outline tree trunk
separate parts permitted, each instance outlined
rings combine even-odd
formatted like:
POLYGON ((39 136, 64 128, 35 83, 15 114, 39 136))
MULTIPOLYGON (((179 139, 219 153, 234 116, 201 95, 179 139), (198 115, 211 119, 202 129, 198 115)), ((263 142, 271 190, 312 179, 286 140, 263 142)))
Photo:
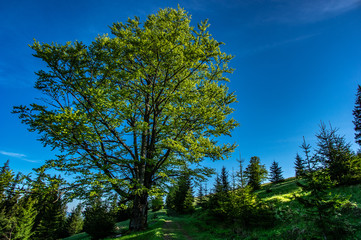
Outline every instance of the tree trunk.
POLYGON ((134 195, 133 206, 129 227, 130 231, 138 231, 143 230, 147 228, 147 224, 148 204, 148 193, 144 192, 139 195, 134 195))

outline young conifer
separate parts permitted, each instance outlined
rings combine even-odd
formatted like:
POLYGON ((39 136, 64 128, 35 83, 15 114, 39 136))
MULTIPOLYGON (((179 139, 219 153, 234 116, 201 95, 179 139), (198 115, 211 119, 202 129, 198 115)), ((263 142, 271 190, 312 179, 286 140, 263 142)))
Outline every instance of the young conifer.
POLYGON ((272 183, 278 183, 283 181, 284 179, 282 175, 282 171, 283 172, 281 168, 278 164, 278 162, 274 161, 273 162, 270 168, 270 178, 269 178, 272 183))
POLYGON ((268 172, 267 171, 265 165, 261 165, 260 160, 260 158, 256 156, 252 157, 251 156, 250 162, 244 173, 248 181, 248 185, 252 187, 255 190, 260 189, 261 184, 267 177, 268 172))
POLYGON ((295 166, 294 165, 295 170, 295 174, 296 178, 297 178, 301 177, 304 173, 305 169, 305 164, 304 160, 300 157, 298 153, 297 152, 294 164, 295 166))
POLYGON ((361 146, 361 85, 358 85, 358 89, 357 91, 355 104, 353 112, 354 117, 354 121, 353 122, 355 126, 355 142, 361 146))

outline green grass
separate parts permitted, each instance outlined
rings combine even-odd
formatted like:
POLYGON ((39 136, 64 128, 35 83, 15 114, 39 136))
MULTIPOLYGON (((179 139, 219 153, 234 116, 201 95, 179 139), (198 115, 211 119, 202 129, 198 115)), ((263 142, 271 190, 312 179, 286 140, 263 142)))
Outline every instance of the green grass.
MULTIPOLYGON (((126 235, 116 238, 105 238, 108 240, 112 239, 119 240, 131 240, 135 239, 146 240, 162 240, 165 233, 177 240, 184 240, 188 239, 199 240, 244 239, 246 240, 257 239, 280 239, 285 236, 289 239, 297 239, 305 227, 305 223, 300 216, 305 212, 300 204, 294 199, 294 195, 300 192, 300 188, 296 183, 298 180, 294 178, 290 178, 281 183, 275 184, 269 183, 263 185, 261 189, 256 192, 257 196, 265 201, 277 202, 278 211, 282 213, 286 216, 293 220, 276 223, 275 227, 266 229, 262 228, 257 228, 249 230, 243 229, 236 234, 233 225, 232 227, 218 222, 210 217, 203 209, 197 209, 193 215, 168 215, 166 210, 161 210, 155 213, 149 211, 148 222, 149 228, 144 231, 133 233, 128 233, 129 220, 117 224, 119 232, 124 232, 126 235), (171 221, 182 229, 176 228, 170 231, 164 228, 166 221, 171 221)), ((361 208, 361 184, 357 185, 336 187, 330 191, 334 194, 338 194, 347 198, 349 197, 351 202, 361 208)), ((85 233, 81 233, 63 240, 90 240, 90 237, 85 233)), ((359 225, 359 220, 361 216, 361 210, 358 214, 358 219, 350 221, 359 225)), ((355 239, 361 239, 361 232, 359 229, 355 234, 355 239)))

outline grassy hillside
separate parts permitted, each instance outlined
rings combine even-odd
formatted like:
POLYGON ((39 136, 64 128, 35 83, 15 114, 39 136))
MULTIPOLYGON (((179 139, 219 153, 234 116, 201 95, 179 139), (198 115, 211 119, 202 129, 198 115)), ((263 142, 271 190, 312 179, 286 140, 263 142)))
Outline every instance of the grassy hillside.
MULTIPOLYGON (((214 219, 210 218, 203 210, 198 208, 193 215, 179 215, 167 214, 167 210, 162 210, 155 213, 149 212, 149 229, 145 231, 122 236, 123 237, 110 237, 106 239, 126 240, 135 239, 153 240, 158 239, 195 239, 199 240, 218 239, 298 239, 304 228, 304 222, 296 220, 305 213, 300 204, 294 199, 294 195, 299 193, 300 189, 297 185, 295 178, 290 178, 283 182, 276 184, 264 184, 261 190, 256 192, 261 199, 275 203, 276 209, 275 210, 279 217, 287 221, 278 221, 275 227, 266 229, 262 228, 255 228, 251 230, 244 229, 238 230, 218 222, 214 219)), ((346 197, 350 197, 350 201, 361 208, 361 184, 351 186, 334 188, 330 192, 346 197)), ((65 239, 68 240, 90 240, 90 238, 85 232, 65 239)), ((119 233, 127 231, 129 221, 125 221, 117 224, 119 233)), ((361 239, 361 232, 359 229, 355 234, 355 239, 361 239)), ((351 214, 357 215, 360 220, 361 213, 359 209, 351 214)))

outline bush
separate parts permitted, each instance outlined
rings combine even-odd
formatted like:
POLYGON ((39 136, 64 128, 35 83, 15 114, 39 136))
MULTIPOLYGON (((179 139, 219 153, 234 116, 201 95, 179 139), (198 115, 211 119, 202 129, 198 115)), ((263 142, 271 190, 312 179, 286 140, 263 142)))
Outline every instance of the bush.
POLYGON ((84 221, 84 226, 83 230, 90 235, 92 240, 97 240, 108 236, 114 233, 115 227, 115 218, 107 206, 102 203, 97 203, 87 207, 84 213, 85 218, 84 221))

